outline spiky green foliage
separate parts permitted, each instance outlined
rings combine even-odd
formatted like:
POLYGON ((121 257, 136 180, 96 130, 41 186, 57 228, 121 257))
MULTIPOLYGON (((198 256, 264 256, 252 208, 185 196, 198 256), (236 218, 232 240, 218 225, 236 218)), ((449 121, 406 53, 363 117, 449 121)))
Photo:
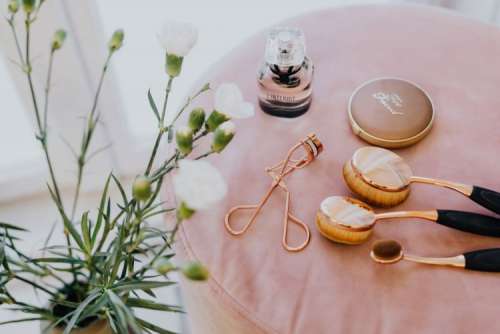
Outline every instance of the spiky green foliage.
MULTIPOLYGON (((167 330, 137 317, 133 311, 138 308, 167 312, 183 312, 180 307, 157 302, 154 290, 176 284, 167 275, 174 271, 186 272, 188 276, 198 280, 207 278, 208 272, 201 264, 191 265, 190 269, 180 269, 172 265, 166 271, 164 264, 159 271, 153 270, 161 263, 167 263, 175 255, 171 247, 183 215, 171 215, 178 218, 173 230, 162 231, 150 226, 147 221, 157 216, 177 211, 177 207, 168 207, 158 199, 165 175, 177 168, 178 161, 187 157, 177 150, 165 160, 155 164, 159 146, 165 135, 170 144, 178 118, 192 101, 210 88, 208 84, 204 86, 186 102, 168 125, 165 120, 166 108, 174 77, 170 76, 166 87, 162 109, 159 109, 152 94, 148 91, 147 98, 154 116, 158 122, 158 134, 142 177, 147 178, 149 184, 147 196, 139 196, 124 185, 116 175, 110 173, 105 180, 98 207, 78 214, 78 202, 86 164, 99 150, 91 153, 92 141, 101 117, 97 107, 105 76, 112 57, 122 46, 124 33, 120 30, 112 36, 93 100, 82 131, 81 142, 77 150, 73 150, 77 167, 76 190, 69 210, 59 189, 55 171, 49 152, 48 123, 47 114, 53 62, 56 53, 63 46, 62 39, 50 48, 49 61, 43 107, 38 102, 38 96, 31 78, 32 67, 30 57, 30 33, 44 1, 23 1, 26 42, 20 43, 15 22, 15 10, 7 20, 16 44, 20 66, 27 77, 36 123, 36 137, 44 153, 50 177, 47 183, 48 192, 58 210, 61 229, 66 239, 65 245, 49 245, 51 235, 57 228, 52 229, 42 250, 44 256, 34 257, 27 256, 18 245, 18 241, 27 231, 12 224, 0 222, 0 303, 26 314, 25 318, 8 321, 0 324, 42 320, 50 322, 49 329, 59 327, 67 334, 76 328, 84 327, 98 319, 106 319, 115 333, 172 333, 167 330), (19 281, 32 286, 37 293, 44 294, 49 301, 48 307, 41 307, 16 299, 8 288, 8 282, 19 281), (120 195, 116 198, 112 197, 113 189, 120 195)), ((194 143, 206 136, 209 131, 204 131, 193 138, 194 143)), ((197 128, 207 127, 204 118, 199 117, 197 128)), ((213 151, 209 150, 198 159, 209 155, 213 151)))

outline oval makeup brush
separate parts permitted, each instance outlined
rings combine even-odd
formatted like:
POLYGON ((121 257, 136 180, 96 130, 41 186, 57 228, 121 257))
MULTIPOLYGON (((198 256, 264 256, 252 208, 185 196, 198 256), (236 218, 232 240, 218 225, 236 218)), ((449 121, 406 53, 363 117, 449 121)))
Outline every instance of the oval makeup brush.
POLYGON ((451 257, 423 257, 409 254, 405 254, 402 245, 398 242, 394 240, 379 240, 373 244, 370 256, 375 262, 383 264, 393 264, 403 260, 419 263, 444 266, 449 266, 478 271, 495 272, 500 272, 500 248, 478 250, 451 257))
POLYGON ((496 237, 500 237, 500 219, 475 213, 449 210, 407 211, 400 211, 381 213, 376 213, 366 204, 358 200, 352 198, 339 196, 333 196, 325 199, 322 203, 316 217, 316 224, 319 230, 324 236, 333 241, 346 244, 358 244, 363 242, 368 239, 377 221, 386 219, 401 218, 419 218, 435 222, 448 227, 475 234, 496 237))
POLYGON ((410 167, 400 156, 389 150, 377 147, 370 146, 361 148, 355 151, 351 160, 345 163, 343 169, 343 173, 344 179, 349 188, 366 202, 376 206, 385 207, 391 207, 401 203, 408 197, 411 183, 423 183, 443 187, 454 190, 468 197, 478 204, 496 213, 500 213, 500 193, 477 186, 469 185, 443 180, 414 176, 410 167))

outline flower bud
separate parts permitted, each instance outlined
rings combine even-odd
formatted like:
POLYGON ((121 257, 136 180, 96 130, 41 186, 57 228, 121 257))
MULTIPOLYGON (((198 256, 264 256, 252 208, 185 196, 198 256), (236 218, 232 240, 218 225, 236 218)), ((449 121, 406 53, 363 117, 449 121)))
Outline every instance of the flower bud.
POLYGON ((227 121, 223 123, 215 130, 211 147, 213 151, 218 153, 222 152, 229 143, 233 138, 235 133, 235 127, 234 123, 230 121, 227 121))
POLYGON ((32 13, 35 10, 36 6, 36 0, 22 0, 23 7, 24 11, 28 14, 32 13))
POLYGON ((223 123, 229 120, 230 119, 226 114, 219 112, 215 109, 209 116, 206 122, 206 129, 210 132, 211 132, 215 131, 218 126, 223 123))
POLYGON ((137 200, 141 201, 145 201, 149 199, 152 193, 151 183, 149 179, 144 176, 140 176, 135 179, 132 188, 133 197, 137 200))
POLYGON ((178 218, 182 220, 189 219, 195 212, 196 211, 188 207, 184 201, 182 202, 181 202, 177 209, 177 214, 178 218))
POLYGON ((18 13, 17 12, 19 8, 19 0, 10 0, 8 6, 8 11, 12 14, 18 13))
POLYGON ((188 126, 192 129, 193 133, 195 133, 199 131, 203 125, 205 121, 205 113, 203 108, 196 108, 191 111, 188 121, 188 126))
POLYGON ((165 257, 162 257, 155 261, 154 266, 155 269, 159 274, 164 275, 168 273, 177 269, 177 267, 165 257))
POLYGON ((66 38, 66 31, 62 29, 58 29, 54 34, 54 35, 51 47, 53 51, 57 50, 61 48, 66 38))
POLYGON ((112 52, 116 51, 122 47, 124 38, 124 31, 121 29, 119 29, 114 32, 108 44, 109 50, 112 52))
POLYGON ((171 77, 176 77, 180 75, 182 67, 183 59, 183 57, 178 56, 174 54, 168 54, 167 52, 166 59, 166 70, 167 74, 171 77))
POLYGON ((204 281, 208 279, 210 275, 208 269, 199 262, 194 261, 188 263, 183 266, 182 271, 185 277, 191 280, 198 281, 204 281))
POLYGON ((177 147, 180 152, 185 155, 187 155, 192 152, 193 146, 193 132, 191 128, 187 126, 182 126, 184 127, 179 128, 176 133, 176 139, 177 147))

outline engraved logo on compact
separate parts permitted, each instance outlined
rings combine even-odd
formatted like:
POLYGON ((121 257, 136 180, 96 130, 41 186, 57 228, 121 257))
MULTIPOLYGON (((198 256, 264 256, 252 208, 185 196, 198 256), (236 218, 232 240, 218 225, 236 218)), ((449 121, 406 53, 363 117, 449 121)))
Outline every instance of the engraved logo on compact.
POLYGON ((377 92, 373 94, 372 93, 372 97, 378 101, 383 107, 393 115, 403 115, 405 114, 401 111, 396 110, 399 109, 403 107, 403 101, 401 97, 397 94, 395 93, 391 93, 377 92))

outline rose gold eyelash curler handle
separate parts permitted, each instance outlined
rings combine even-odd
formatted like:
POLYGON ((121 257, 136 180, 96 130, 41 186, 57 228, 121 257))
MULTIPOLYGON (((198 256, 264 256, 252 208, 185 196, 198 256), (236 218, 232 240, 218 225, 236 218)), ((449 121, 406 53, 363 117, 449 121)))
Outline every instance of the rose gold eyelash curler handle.
MULTIPOLYGON (((299 219, 290 213, 290 192, 285 189, 286 196, 283 220, 283 230, 282 245, 287 251, 296 252, 303 250, 308 244, 310 240, 310 230, 308 226, 299 219), (288 244, 288 226, 290 220, 304 230, 305 236, 303 243, 295 247, 288 244)), ((258 205, 242 205, 233 207, 226 215, 225 220, 225 226, 229 233, 235 236, 238 236, 244 234, 255 220, 270 196, 276 187, 273 185, 258 205), (230 223, 231 214, 239 210, 247 210, 250 209, 255 209, 255 210, 251 217, 241 230, 237 230, 233 229, 230 223)))
POLYGON ((292 252, 297 252, 303 250, 309 244, 310 240, 310 230, 308 226, 299 219, 290 213, 290 192, 286 191, 285 214, 283 222, 283 230, 282 245, 287 251, 292 252), (305 233, 305 239, 302 244, 294 247, 288 244, 288 224, 289 220, 293 222, 303 229, 305 233))
POLYGON ((310 231, 308 226, 299 219, 290 213, 290 193, 283 180, 285 176, 297 169, 303 168, 315 159, 323 151, 323 146, 315 134, 311 134, 290 149, 285 160, 270 168, 266 168, 266 172, 273 178, 273 182, 267 192, 262 198, 258 205, 241 205, 231 208, 225 216, 225 227, 231 235, 238 236, 244 234, 253 223, 267 201, 275 189, 279 187, 284 191, 286 195, 283 219, 283 230, 282 245, 287 251, 294 252, 303 250, 308 244, 310 240, 310 231), (304 230, 305 234, 305 239, 303 243, 295 247, 288 244, 288 226, 290 220, 304 230), (255 210, 246 224, 239 230, 234 229, 230 224, 231 215, 238 210, 255 210), (292 154, 301 147, 305 149, 306 154, 299 159, 292 159, 292 154))

